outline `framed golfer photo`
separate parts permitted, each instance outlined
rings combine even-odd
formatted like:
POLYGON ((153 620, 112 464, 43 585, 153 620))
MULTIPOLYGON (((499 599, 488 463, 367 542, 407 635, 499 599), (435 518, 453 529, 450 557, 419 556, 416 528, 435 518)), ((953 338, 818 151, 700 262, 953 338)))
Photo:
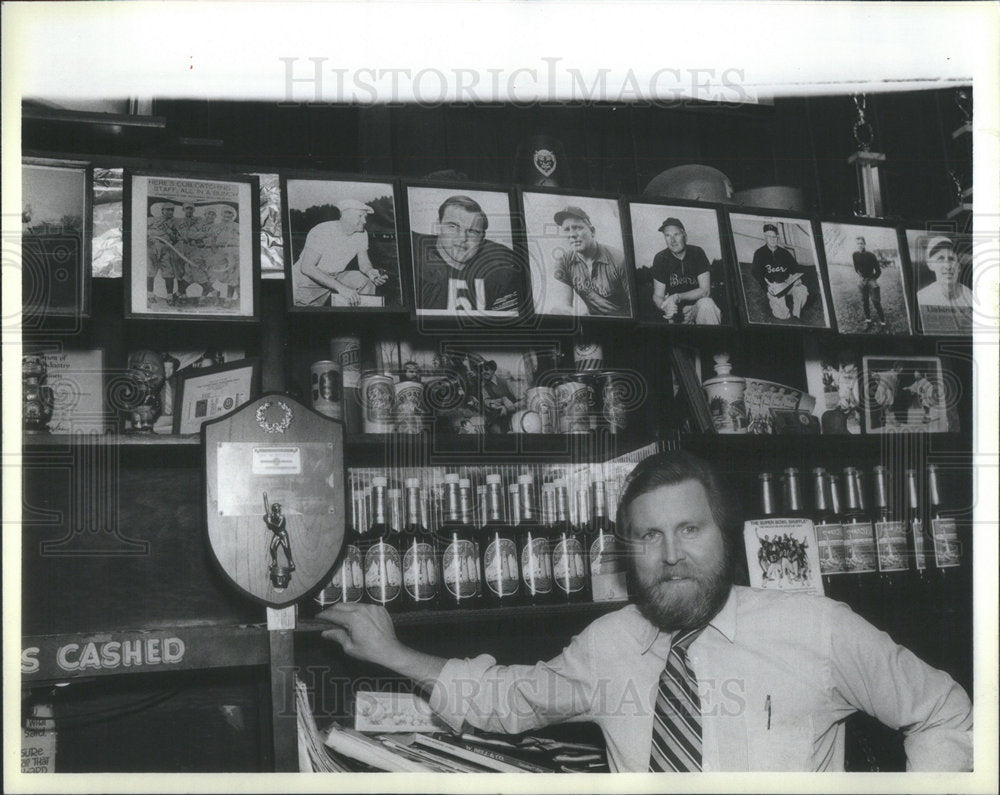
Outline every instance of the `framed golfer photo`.
POLYGON ((692 327, 732 326, 732 313, 726 263, 729 253, 728 246, 723 244, 719 211, 712 207, 663 202, 631 201, 627 205, 631 235, 632 257, 635 263, 636 318, 641 322, 656 325, 680 325, 692 327))
POLYGON ((410 261, 416 318, 452 318, 474 326, 509 326, 518 322, 531 303, 522 247, 517 242, 518 230, 513 214, 513 195, 509 189, 465 183, 407 182, 404 189, 409 229, 410 261))
POLYGON ((314 313, 365 312, 405 312, 400 266, 396 184, 392 179, 311 175, 282 176, 286 291, 288 310, 314 313))
POLYGON ((123 266, 126 317, 256 321, 259 315, 259 189, 256 177, 136 172, 125 171, 123 266))
POLYGON ((538 189, 520 191, 530 268, 534 313, 540 316, 582 317, 631 321, 635 317, 633 295, 634 264, 627 256, 623 223, 619 200, 605 195, 538 189))
POLYGON ((832 328, 831 315, 811 219, 779 212, 763 210, 755 213, 728 213, 741 297, 740 309, 746 323, 750 326, 832 328))
POLYGON ((838 332, 847 335, 889 334, 899 336, 912 334, 911 316, 903 272, 903 260, 895 227, 823 221, 821 227, 824 256, 838 332))
POLYGON ((975 303, 972 289, 972 242, 970 236, 951 233, 906 228, 904 234, 921 333, 932 336, 965 336, 972 335, 975 303))

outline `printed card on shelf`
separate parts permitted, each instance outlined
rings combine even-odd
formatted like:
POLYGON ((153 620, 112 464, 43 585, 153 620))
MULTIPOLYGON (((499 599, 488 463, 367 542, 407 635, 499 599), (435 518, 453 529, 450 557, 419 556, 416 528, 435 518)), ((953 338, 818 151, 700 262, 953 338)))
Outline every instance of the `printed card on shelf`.
POLYGON ((809 519, 787 518, 767 518, 744 522, 744 538, 751 588, 811 593, 823 595, 818 549, 813 523, 809 519))

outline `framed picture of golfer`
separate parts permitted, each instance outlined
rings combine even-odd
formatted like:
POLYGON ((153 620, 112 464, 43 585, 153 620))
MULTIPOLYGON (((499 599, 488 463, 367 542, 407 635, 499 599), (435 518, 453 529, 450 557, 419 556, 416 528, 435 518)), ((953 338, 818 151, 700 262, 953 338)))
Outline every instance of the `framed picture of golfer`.
POLYGON ((740 309, 746 324, 750 326, 832 328, 831 314, 811 219, 773 211, 762 210, 754 213, 728 213, 731 235, 742 298, 740 309))
POLYGON ((136 172, 124 172, 123 274, 126 317, 229 320, 256 320, 259 316, 259 187, 256 177, 136 172))
POLYGON ((282 175, 283 219, 285 258, 286 303, 289 311, 314 313, 365 312, 403 312, 406 308, 401 287, 396 188, 393 179, 333 176, 312 173, 299 175, 282 175))

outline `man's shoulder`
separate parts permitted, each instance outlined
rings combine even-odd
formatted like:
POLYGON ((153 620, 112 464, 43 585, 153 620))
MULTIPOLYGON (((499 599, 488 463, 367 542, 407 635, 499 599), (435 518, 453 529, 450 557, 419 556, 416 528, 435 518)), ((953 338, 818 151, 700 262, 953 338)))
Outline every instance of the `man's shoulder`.
POLYGON ((736 602, 738 615, 747 615, 759 612, 772 615, 785 614, 794 614, 800 616, 819 616, 843 608, 850 609, 841 603, 822 595, 803 592, 789 592, 776 590, 756 589, 743 586, 733 586, 733 591, 736 602))
POLYGON ((599 243, 599 248, 603 259, 616 268, 621 268, 624 264, 624 256, 622 251, 616 247, 601 243, 599 243))
POLYGON ((653 260, 653 267, 662 268, 666 267, 667 268, 675 267, 676 260, 669 248, 664 248, 655 254, 653 260))
POLYGON ((616 644, 643 645, 651 641, 657 630, 641 613, 635 604, 629 603, 618 609, 601 616, 589 624, 584 630, 582 634, 593 635, 595 642, 607 642, 616 644))

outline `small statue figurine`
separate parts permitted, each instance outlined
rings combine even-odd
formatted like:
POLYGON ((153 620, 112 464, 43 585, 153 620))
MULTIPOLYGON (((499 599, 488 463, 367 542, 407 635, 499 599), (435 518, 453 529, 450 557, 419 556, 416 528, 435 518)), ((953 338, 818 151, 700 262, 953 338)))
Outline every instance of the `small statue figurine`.
POLYGON ((52 388, 46 385, 47 368, 43 355, 25 353, 22 357, 22 379, 23 391, 22 408, 23 428, 26 433, 44 433, 48 430, 46 426, 52 415, 54 402, 54 394, 52 388))
POLYGON ((159 353, 149 350, 138 350, 129 355, 126 378, 130 381, 130 388, 124 397, 124 412, 126 419, 131 422, 131 431, 135 433, 152 433, 154 424, 162 413, 161 389, 165 380, 165 372, 162 358, 159 353))
POLYGON ((266 491, 263 496, 265 511, 263 518, 265 525, 272 534, 269 545, 269 551, 270 559, 269 572, 272 583, 276 589, 285 589, 291 581, 291 573, 296 569, 292 556, 290 542, 287 530, 287 521, 282 512, 281 504, 276 502, 269 506, 266 491), (283 550, 286 562, 283 566, 278 564, 278 558, 277 554, 279 547, 283 550))

